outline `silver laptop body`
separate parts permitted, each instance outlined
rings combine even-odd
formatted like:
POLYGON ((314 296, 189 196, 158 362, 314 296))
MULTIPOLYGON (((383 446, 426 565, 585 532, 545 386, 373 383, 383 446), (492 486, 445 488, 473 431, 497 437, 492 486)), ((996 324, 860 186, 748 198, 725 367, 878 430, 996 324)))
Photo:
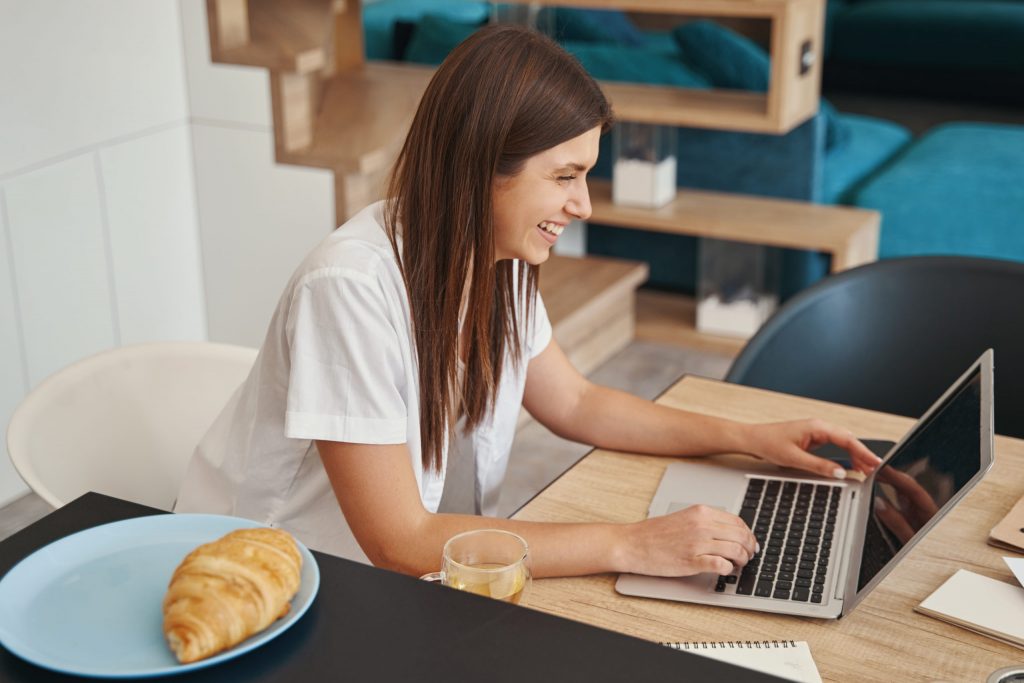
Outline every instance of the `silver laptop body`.
POLYGON ((711 573, 681 578, 661 578, 622 573, 615 586, 621 594, 821 618, 837 618, 851 611, 892 569, 909 550, 978 483, 993 463, 993 353, 990 348, 949 388, 885 456, 882 465, 864 481, 826 479, 739 456, 729 456, 673 462, 667 468, 649 508, 648 516, 665 515, 698 503, 715 506, 743 516, 757 536, 762 550, 745 569, 723 578, 711 573))

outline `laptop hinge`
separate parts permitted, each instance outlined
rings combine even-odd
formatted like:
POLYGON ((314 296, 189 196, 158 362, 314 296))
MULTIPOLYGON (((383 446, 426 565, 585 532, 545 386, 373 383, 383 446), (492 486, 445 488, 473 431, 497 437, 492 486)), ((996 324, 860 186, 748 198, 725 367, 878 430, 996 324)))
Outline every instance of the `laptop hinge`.
POLYGON ((857 490, 851 487, 845 528, 844 538, 842 544, 843 554, 836 577, 834 597, 841 601, 845 595, 851 556, 853 545, 852 541, 856 523, 856 504, 857 490))

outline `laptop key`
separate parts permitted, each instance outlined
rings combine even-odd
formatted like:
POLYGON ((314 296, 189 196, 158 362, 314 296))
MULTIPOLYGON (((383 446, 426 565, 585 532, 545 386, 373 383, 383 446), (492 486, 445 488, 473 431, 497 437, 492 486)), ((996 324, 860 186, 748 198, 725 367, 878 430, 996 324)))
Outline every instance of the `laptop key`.
POLYGON ((728 584, 736 584, 738 579, 738 576, 734 574, 730 574, 725 577, 725 582, 728 584))
POLYGON ((740 577, 736 589, 736 593, 740 595, 751 595, 757 582, 757 578, 756 574, 747 574, 745 571, 740 577))
POLYGON ((822 601, 822 594, 818 593, 819 594, 812 594, 811 598, 811 602, 816 603, 821 603, 822 601))
POLYGON ((809 588, 812 584, 810 580, 802 578, 797 578, 794 584, 798 587, 809 588))
POLYGON ((759 581, 755 589, 755 595, 759 597, 770 597, 772 594, 772 581, 759 581))
POLYGON ((806 588, 795 588, 792 595, 792 600, 804 602, 808 601, 809 593, 806 588))
POLYGON ((790 594, 789 590, 784 590, 776 589, 771 596, 775 599, 781 599, 785 600, 789 599, 790 594))

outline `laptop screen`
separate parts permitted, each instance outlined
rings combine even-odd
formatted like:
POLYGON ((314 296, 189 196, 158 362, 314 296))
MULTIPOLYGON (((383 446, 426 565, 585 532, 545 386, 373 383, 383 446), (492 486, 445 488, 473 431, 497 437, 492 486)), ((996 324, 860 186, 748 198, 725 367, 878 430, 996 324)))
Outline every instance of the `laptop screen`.
POLYGON ((982 468, 982 416, 981 368, 976 368, 929 418, 917 426, 915 430, 878 471, 874 479, 872 494, 873 498, 866 529, 857 591, 864 588, 894 557, 982 468))

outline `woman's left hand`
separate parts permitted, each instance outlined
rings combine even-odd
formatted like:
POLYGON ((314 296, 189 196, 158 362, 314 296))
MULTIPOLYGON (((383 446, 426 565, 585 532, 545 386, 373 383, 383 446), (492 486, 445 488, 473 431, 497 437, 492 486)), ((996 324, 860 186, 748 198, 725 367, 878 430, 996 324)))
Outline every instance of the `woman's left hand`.
POLYGON ((844 478, 847 472, 836 462, 812 455, 809 451, 830 442, 850 452, 853 469, 868 475, 882 461, 849 431, 818 419, 794 421, 751 425, 749 453, 780 466, 801 469, 830 478, 844 478))

